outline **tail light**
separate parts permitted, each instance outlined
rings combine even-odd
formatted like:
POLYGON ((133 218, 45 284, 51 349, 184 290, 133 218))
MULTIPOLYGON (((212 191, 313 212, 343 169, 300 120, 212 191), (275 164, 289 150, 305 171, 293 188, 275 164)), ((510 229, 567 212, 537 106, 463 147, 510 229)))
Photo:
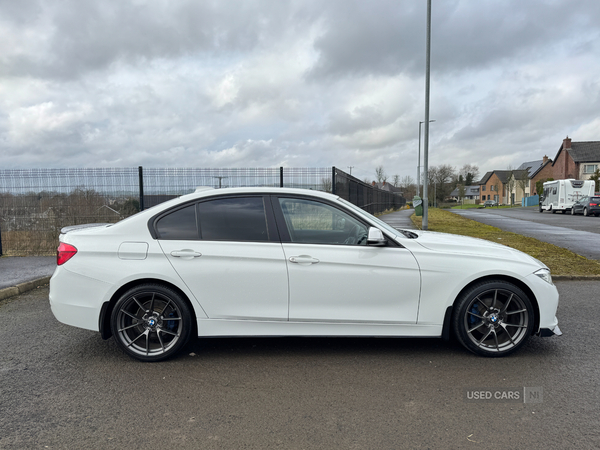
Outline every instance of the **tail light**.
POLYGON ((77 249, 73 246, 69 244, 64 243, 60 243, 60 244, 57 250, 57 265, 62 265, 72 258, 77 252, 77 249))
POLYGON ((598 204, 596 203, 590 203, 590 206, 598 206, 598 204))

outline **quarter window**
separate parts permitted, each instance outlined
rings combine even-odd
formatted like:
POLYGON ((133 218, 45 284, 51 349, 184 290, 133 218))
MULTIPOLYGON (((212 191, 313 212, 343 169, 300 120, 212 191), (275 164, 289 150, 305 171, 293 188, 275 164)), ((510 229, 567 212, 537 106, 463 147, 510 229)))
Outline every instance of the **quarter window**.
POLYGON ((159 239, 172 240, 198 240, 198 235, 195 205, 193 204, 174 211, 160 218, 156 224, 156 229, 159 239))

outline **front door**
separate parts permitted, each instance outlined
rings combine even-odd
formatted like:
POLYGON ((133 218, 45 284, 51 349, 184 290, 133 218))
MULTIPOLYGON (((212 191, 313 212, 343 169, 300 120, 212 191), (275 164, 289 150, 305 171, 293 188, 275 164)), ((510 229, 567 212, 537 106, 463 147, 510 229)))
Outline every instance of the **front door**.
POLYGON ((405 248, 398 246, 378 247, 366 246, 366 239, 368 226, 339 207, 326 203, 308 199, 283 197, 278 199, 291 242, 284 242, 283 247, 288 266, 290 293, 289 320, 295 321, 362 322, 395 323, 416 323, 420 291, 420 272, 414 256, 405 248))

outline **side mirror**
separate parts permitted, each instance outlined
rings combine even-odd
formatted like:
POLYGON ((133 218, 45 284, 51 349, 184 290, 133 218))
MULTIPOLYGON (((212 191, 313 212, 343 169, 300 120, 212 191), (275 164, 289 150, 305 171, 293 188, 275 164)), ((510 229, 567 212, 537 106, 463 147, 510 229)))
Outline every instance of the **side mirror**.
POLYGON ((372 246, 384 246, 388 243, 384 236, 382 231, 380 229, 373 227, 369 227, 368 232, 367 245, 372 246))

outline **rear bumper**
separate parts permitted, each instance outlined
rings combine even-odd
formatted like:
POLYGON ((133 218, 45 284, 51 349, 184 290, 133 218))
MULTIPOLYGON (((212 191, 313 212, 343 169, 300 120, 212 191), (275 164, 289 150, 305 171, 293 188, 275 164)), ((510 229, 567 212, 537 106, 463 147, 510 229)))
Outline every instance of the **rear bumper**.
POLYGON ((50 280, 49 300, 52 312, 57 320, 65 324, 94 331, 99 331, 98 320, 104 298, 112 285, 98 280, 71 272, 62 266, 58 266, 50 280))

